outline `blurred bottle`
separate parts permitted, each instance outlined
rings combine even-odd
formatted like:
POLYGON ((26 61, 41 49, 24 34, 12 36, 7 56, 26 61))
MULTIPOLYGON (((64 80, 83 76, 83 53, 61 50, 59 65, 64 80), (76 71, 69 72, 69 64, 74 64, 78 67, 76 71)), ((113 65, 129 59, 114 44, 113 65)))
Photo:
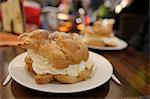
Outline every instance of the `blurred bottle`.
POLYGON ((43 7, 42 10, 42 18, 41 16, 42 24, 42 28, 47 29, 51 31, 56 31, 58 27, 58 19, 57 18, 58 8, 50 6, 46 6, 48 7, 43 7))

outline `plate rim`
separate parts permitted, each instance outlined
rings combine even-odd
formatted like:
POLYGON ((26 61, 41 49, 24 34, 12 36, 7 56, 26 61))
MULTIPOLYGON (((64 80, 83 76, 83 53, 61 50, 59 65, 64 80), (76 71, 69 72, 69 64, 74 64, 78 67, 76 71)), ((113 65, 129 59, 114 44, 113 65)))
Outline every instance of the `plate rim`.
POLYGON ((11 70, 11 66, 14 61, 17 57, 22 56, 22 55, 28 53, 26 52, 25 52, 21 54, 20 54, 13 58, 9 64, 8 69, 8 71, 14 81, 15 81, 19 84, 30 89, 43 92, 54 93, 74 93, 86 91, 97 88, 97 87, 101 86, 107 82, 107 80, 108 82, 111 77, 113 73, 113 67, 110 61, 103 56, 97 53, 90 51, 89 50, 90 53, 98 55, 102 58, 106 60, 104 61, 108 61, 106 62, 109 63, 109 67, 111 68, 111 72, 109 78, 108 76, 106 80, 101 82, 101 84, 97 84, 93 86, 89 87, 89 86, 83 89, 83 88, 79 90, 69 91, 54 91, 48 90, 50 91, 43 90, 35 87, 29 86, 29 85, 24 83, 21 81, 20 81, 15 77, 14 76, 10 71, 11 71, 10 68, 11 70))

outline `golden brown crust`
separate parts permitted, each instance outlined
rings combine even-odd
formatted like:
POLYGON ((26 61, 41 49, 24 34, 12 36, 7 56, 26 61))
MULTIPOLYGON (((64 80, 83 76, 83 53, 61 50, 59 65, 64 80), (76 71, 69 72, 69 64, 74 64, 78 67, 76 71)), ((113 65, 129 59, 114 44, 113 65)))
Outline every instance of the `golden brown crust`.
POLYGON ((81 62, 83 60, 87 61, 89 54, 87 46, 82 42, 77 34, 68 34, 59 32, 51 33, 53 34, 48 33, 48 31, 37 30, 30 33, 24 35, 26 36, 20 36, 20 38, 26 43, 22 44, 21 43, 21 47, 23 47, 29 49, 33 49, 38 53, 44 57, 48 58, 54 68, 59 69, 67 68, 69 65, 73 64, 77 64, 81 62))
MULTIPOLYGON (((94 26, 88 26, 84 28, 81 32, 83 35, 84 33, 84 36, 83 41, 88 45, 102 47, 115 47, 117 46, 117 42, 112 40, 113 41, 109 40, 114 38, 114 36, 112 30, 113 30, 112 27, 113 29, 112 25, 113 27, 113 22, 105 23, 105 21, 101 20, 96 21, 93 25, 94 26)), ((110 21, 112 21, 111 19, 110 21)))
POLYGON ((86 69, 80 72, 79 76, 75 77, 76 76, 62 75, 54 75, 54 78, 58 81, 62 83, 71 83, 69 84, 79 82, 84 80, 87 79, 90 75, 92 71, 93 66, 90 67, 92 68, 86 69))
POLYGON ((83 41, 88 45, 101 47, 105 47, 103 46, 108 47, 108 46, 111 47, 116 47, 117 45, 117 43, 112 41, 110 42, 105 42, 101 40, 91 39, 84 39, 83 41))
POLYGON ((90 36, 93 37, 111 37, 112 35, 112 30, 111 30, 107 27, 103 25, 101 20, 97 21, 93 24, 93 27, 89 26, 85 27, 81 32, 81 34, 85 34, 90 36))
POLYGON ((105 44, 105 45, 111 47, 116 47, 117 45, 117 43, 112 41, 112 42, 107 43, 106 41, 105 44))
POLYGON ((113 32, 109 31, 111 30, 106 27, 102 26, 98 28, 94 28, 95 34, 96 32, 97 37, 111 37, 112 33, 113 32))
POLYGON ((98 37, 110 37, 112 33, 112 31, 107 27, 102 24, 102 20, 100 20, 96 21, 93 25, 93 27, 94 31, 98 37))
POLYGON ((36 73, 33 71, 32 65, 32 61, 31 58, 27 57, 25 57, 25 61, 27 70, 32 73, 36 73))
POLYGON ((99 40, 84 40, 87 45, 96 46, 102 47, 107 45, 103 42, 99 40))
MULTIPOLYGON (((54 68, 59 69, 63 69, 68 67, 69 65, 74 64, 79 64, 82 60, 87 61, 89 57, 89 53, 88 49, 86 45, 79 37, 79 35, 75 34, 69 34, 57 32, 51 34, 47 31, 43 30, 36 30, 30 33, 22 34, 19 38, 25 42, 22 44, 20 44, 20 46, 27 49, 31 49, 36 53, 42 55, 42 56, 47 58, 54 68)), ((36 74, 33 70, 32 66, 32 62, 33 62, 29 56, 28 55, 25 59, 26 66, 28 71, 34 74, 35 74, 35 81, 39 84, 43 84, 48 83, 56 79, 56 80, 61 82, 64 83, 73 83, 81 81, 85 79, 91 74, 92 68, 83 70, 79 75, 78 77, 74 77, 66 75, 61 75, 43 74, 36 74)))
POLYGON ((48 58, 50 61, 53 67, 59 69, 67 68, 69 64, 69 62, 66 58, 63 52, 62 52, 57 44, 49 43, 47 44, 41 45, 39 49, 39 53, 43 56, 48 58))
POLYGON ((44 84, 52 82, 54 80, 53 75, 49 74, 46 74, 40 75, 39 74, 34 77, 36 82, 39 84, 44 84))
POLYGON ((79 32, 84 35, 86 35, 84 34, 91 35, 94 37, 97 37, 97 35, 96 35, 94 30, 93 27, 89 26, 85 27, 82 31, 79 32))
POLYGON ((18 45, 23 48, 34 49, 38 50, 38 49, 40 45, 40 44, 45 43, 47 38, 50 33, 50 32, 45 30, 40 29, 36 30, 35 30, 29 33, 25 33, 20 35, 19 38, 20 39, 24 42, 18 45))
MULTIPOLYGON (((50 32, 46 30, 40 29, 36 29, 38 30, 35 30, 29 33, 25 33, 20 35, 19 38, 26 42, 26 40, 30 41, 31 40, 33 42, 36 42, 40 40, 40 41, 46 39, 48 36, 50 32)), ((31 42, 30 42, 30 43, 31 43, 31 42)))

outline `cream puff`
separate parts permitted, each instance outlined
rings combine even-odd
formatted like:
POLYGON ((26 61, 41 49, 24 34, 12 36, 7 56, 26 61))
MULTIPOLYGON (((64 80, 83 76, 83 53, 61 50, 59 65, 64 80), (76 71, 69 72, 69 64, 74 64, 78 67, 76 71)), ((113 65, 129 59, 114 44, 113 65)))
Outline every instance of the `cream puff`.
POLYGON ((97 46, 101 47, 105 47, 109 46, 110 47, 114 47, 118 46, 118 38, 114 36, 112 28, 112 24, 109 24, 113 22, 108 22, 113 20, 106 21, 108 20, 99 20, 97 21, 92 25, 94 26, 88 26, 84 28, 81 32, 81 34, 83 34, 84 35, 83 40, 87 45, 97 46))
POLYGON ((21 34, 19 38, 25 43, 20 44, 19 46, 20 46, 27 49, 27 55, 25 59, 26 66, 28 71, 35 74, 35 81, 39 84, 45 84, 53 81, 54 80, 58 81, 62 83, 74 83, 79 82, 88 78, 92 72, 93 67, 93 63, 89 58, 89 53, 88 49, 86 45, 80 38, 78 34, 69 34, 61 32, 59 32, 49 33, 49 31, 38 29, 40 30, 36 30, 29 33, 21 34))

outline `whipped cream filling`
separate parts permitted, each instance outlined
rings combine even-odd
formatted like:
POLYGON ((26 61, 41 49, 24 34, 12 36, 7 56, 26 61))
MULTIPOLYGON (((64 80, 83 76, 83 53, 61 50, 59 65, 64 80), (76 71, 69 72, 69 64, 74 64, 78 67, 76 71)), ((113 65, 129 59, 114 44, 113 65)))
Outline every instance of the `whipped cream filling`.
POLYGON ((57 74, 61 74, 65 75, 67 74, 71 76, 78 76, 80 72, 86 69, 86 68, 90 68, 93 64, 93 62, 89 60, 86 62, 82 60, 80 63, 80 64, 69 65, 68 68, 62 69, 56 69, 52 67, 52 65, 47 58, 44 57, 30 49, 28 49, 27 53, 27 57, 30 57, 32 60, 33 61, 32 64, 33 71, 37 74, 45 74, 49 73, 50 74, 55 74, 53 75, 57 74))

